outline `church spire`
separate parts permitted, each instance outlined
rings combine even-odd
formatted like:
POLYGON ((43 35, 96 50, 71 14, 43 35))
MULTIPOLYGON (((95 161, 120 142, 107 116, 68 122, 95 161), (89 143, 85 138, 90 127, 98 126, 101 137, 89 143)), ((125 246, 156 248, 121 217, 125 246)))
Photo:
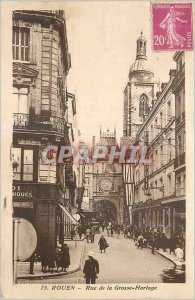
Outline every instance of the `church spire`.
POLYGON ((143 37, 143 32, 141 31, 139 38, 137 40, 137 50, 136 59, 146 59, 147 61, 146 50, 146 44, 147 42, 144 36, 143 37))

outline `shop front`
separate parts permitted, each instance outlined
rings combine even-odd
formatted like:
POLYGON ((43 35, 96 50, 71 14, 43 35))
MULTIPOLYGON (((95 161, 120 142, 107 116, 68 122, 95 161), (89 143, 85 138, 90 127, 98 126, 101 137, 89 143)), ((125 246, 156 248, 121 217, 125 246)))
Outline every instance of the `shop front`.
POLYGON ((19 218, 23 218, 27 220, 32 223, 37 233, 38 240, 37 247, 37 253, 41 254, 45 249, 49 249, 54 252, 58 241, 62 243, 64 242, 64 238, 69 234, 72 227, 76 225, 76 221, 67 209, 66 209, 63 204, 61 200, 59 204, 58 196, 59 196, 58 186, 55 184, 24 183, 23 183, 13 182, 13 207, 14 217, 19 218))

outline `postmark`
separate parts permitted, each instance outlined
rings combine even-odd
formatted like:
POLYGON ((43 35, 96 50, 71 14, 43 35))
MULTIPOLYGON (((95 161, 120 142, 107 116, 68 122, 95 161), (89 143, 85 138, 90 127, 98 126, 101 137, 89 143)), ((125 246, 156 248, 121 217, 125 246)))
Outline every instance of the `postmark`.
POLYGON ((152 3, 151 7, 152 15, 152 28, 153 32, 152 37, 153 50, 161 51, 168 50, 193 50, 193 31, 192 8, 192 3, 186 3, 176 2, 174 3, 152 3))

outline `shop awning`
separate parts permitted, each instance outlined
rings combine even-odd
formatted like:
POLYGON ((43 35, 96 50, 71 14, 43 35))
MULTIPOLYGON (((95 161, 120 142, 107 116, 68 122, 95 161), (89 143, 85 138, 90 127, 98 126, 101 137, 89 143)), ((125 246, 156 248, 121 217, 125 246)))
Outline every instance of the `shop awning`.
POLYGON ((63 206, 59 204, 58 205, 63 211, 74 225, 77 225, 77 222, 68 210, 63 206))

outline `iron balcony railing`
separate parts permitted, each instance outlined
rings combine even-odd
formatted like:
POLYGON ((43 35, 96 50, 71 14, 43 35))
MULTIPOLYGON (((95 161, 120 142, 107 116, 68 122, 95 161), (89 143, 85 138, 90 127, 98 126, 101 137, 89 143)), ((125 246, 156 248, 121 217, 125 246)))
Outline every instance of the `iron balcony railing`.
POLYGON ((68 128, 67 123, 64 118, 53 116, 32 116, 32 118, 29 114, 15 113, 13 115, 13 125, 14 129, 23 129, 36 130, 40 130, 51 131, 59 133, 64 134, 67 129, 68 128))

